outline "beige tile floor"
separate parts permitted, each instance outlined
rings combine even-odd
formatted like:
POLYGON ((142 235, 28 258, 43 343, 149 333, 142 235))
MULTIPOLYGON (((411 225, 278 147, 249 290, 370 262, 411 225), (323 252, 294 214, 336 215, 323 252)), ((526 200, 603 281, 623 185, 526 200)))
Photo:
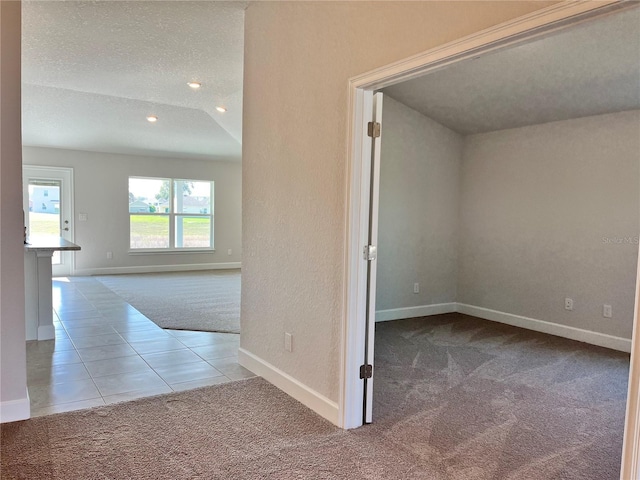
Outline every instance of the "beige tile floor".
POLYGON ((56 331, 56 340, 27 342, 27 374, 32 416, 36 416, 97 406, 132 399, 194 388, 255 376, 236 362, 240 335, 205 332, 166 330, 160 328, 98 281, 90 277, 54 278, 53 286, 54 324, 56 331))

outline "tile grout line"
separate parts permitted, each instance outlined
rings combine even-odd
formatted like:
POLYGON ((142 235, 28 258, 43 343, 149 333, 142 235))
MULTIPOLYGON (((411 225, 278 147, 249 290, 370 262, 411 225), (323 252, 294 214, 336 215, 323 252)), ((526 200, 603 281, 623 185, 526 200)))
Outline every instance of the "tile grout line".
MULTIPOLYGON (((57 300, 53 303, 59 305, 65 303, 65 297, 72 296, 71 302, 81 302, 86 304, 87 310, 84 305, 77 308, 78 309, 70 308, 66 314, 53 307, 53 312, 55 316, 54 320, 57 324, 56 327, 57 332, 61 326, 65 337, 58 339, 68 341, 71 349, 62 351, 71 351, 78 359, 87 377, 79 380, 91 380, 91 384, 95 389, 99 396, 81 400, 68 401, 46 405, 36 408, 35 410, 54 410, 58 407, 62 406, 64 412, 64 405, 86 403, 99 400, 104 404, 108 404, 105 397, 111 397, 117 395, 125 395, 143 391, 141 390, 133 390, 105 396, 94 379, 110 376, 111 375, 104 375, 100 377, 94 377, 90 372, 86 364, 89 363, 84 357, 80 355, 80 349, 77 345, 77 341, 81 338, 95 337, 103 335, 111 335, 115 334, 121 339, 123 343, 100 345, 89 347, 83 347, 83 349, 98 348, 101 346, 120 345, 126 345, 134 351, 136 355, 129 355, 125 357, 136 357, 142 360, 144 363, 155 376, 159 378, 164 386, 174 392, 181 391, 180 385, 197 382, 205 382, 212 379, 224 379, 223 382, 230 382, 234 380, 221 370, 210 362, 210 360, 219 360, 223 361, 227 358, 234 358, 235 355, 223 356, 218 358, 208 359, 201 354, 194 350, 194 348, 213 346, 225 346, 226 342, 215 342, 212 344, 206 342, 202 345, 190 346, 185 343, 169 329, 160 329, 159 331, 166 333, 168 337, 177 341, 177 343, 183 347, 178 350, 168 350, 156 352, 147 352, 148 355, 164 353, 168 353, 176 351, 187 351, 194 355, 198 359, 197 363, 204 362, 203 364, 211 368, 220 375, 216 376, 192 379, 181 382, 169 383, 156 369, 160 367, 153 367, 133 345, 136 341, 131 341, 127 338, 110 323, 118 318, 116 309, 109 309, 109 303, 105 301, 104 305, 97 305, 80 289, 72 282, 68 282, 71 284, 66 292, 61 289, 56 295, 57 300), (82 321, 76 328, 86 328, 90 331, 91 327, 96 326, 92 322, 84 323, 84 320, 94 320, 99 324, 103 322, 110 327, 113 333, 103 333, 95 335, 89 335, 78 337, 74 340, 69 332, 75 330, 72 326, 76 319, 82 321), (104 315, 106 309, 112 316, 104 315), (86 317, 87 314, 97 316, 86 317), (64 320, 69 315, 70 319, 64 320)), ((154 322, 149 319, 127 302, 122 301, 121 303, 126 305, 127 317, 131 316, 131 312, 155 326, 154 322)), ((112 375, 123 375, 136 372, 123 372, 112 375)), ((57 365, 74 365, 79 363, 63 363, 57 365)), ((103 360, 110 360, 123 357, 118 357, 106 358, 103 360)), ((39 385, 32 385, 33 388, 39 385)), ((233 342, 228 342, 230 346, 233 342)), ((55 354, 55 348, 52 354, 55 354)))
MULTIPOLYGON (((120 335, 120 333, 111 326, 115 333, 128 345, 136 352, 136 356, 142 360, 163 382, 165 385, 173 391, 176 391, 157 371, 155 368, 150 365, 142 355, 135 348, 130 341, 120 335)), ((196 352, 192 350, 189 346, 183 343, 180 339, 169 332, 165 332, 172 338, 176 340, 187 349, 212 368, 221 375, 213 377, 205 377, 208 378, 216 378, 223 377, 229 381, 233 381, 222 372, 212 365, 203 357, 196 352)), ((95 382, 93 377, 88 370, 85 364, 85 360, 78 353, 76 344, 70 336, 66 325, 62 322, 63 327, 70 339, 73 346, 81 360, 83 366, 92 380, 98 391, 101 395, 104 401, 105 394, 104 396, 102 392, 95 382)), ((80 292, 85 299, 95 308, 98 313, 100 313, 100 309, 96 307, 94 303, 87 299, 85 295, 80 292)), ((204 380, 202 379, 197 379, 193 380, 188 380, 184 382, 176 382, 173 384, 178 385, 184 383, 188 383, 192 381, 199 380, 204 380)), ((141 316, 150 321, 147 317, 140 313, 141 316)), ((103 319, 105 318, 101 313, 101 317, 97 317, 103 319)), ((135 307, 133 307, 125 301, 125 303, 135 309, 135 307)), ((152 353, 165 353, 163 352, 149 352, 152 353)), ((122 392, 123 394, 132 392, 122 392)))

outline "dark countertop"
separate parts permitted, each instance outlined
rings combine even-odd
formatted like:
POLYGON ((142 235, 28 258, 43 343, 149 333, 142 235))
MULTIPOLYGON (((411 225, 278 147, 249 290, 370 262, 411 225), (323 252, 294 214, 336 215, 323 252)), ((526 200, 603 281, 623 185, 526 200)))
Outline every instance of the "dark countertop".
POLYGON ((55 251, 77 251, 81 249, 81 247, 60 237, 50 236, 34 236, 27 239, 28 244, 25 244, 25 251, 42 251, 46 250, 55 251))

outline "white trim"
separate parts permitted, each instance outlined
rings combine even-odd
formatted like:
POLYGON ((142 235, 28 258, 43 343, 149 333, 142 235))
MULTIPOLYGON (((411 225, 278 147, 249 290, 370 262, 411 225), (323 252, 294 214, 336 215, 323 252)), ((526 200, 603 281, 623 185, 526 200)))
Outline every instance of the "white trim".
POLYGON ((345 259, 344 304, 342 324, 341 371, 339 404, 341 425, 345 428, 353 428, 362 425, 363 400, 361 382, 355 373, 363 359, 364 332, 361 326, 362 314, 366 307, 366 298, 362 294, 362 285, 366 283, 366 271, 359 261, 362 249, 363 228, 368 227, 368 199, 363 199, 361 187, 363 177, 368 176, 362 149, 363 137, 367 136, 362 127, 362 121, 371 106, 362 100, 365 90, 373 90, 401 82, 444 67, 468 57, 481 55, 514 43, 530 39, 587 19, 607 14, 618 9, 635 7, 634 2, 607 0, 593 2, 571 0, 550 6, 419 54, 350 79, 348 87, 348 105, 346 155, 345 242, 345 259))
POLYGON ((169 265, 135 266, 119 267, 105 267, 82 269, 76 269, 75 276, 103 275, 122 274, 152 273, 161 272, 192 271, 203 270, 241 269, 241 262, 228 262, 226 263, 187 264, 169 265))
POLYGON ((0 423, 4 423, 30 419, 30 401, 28 391, 25 390, 25 397, 17 400, 15 400, 0 402, 0 423))
POLYGON ((597 332, 532 318, 466 304, 451 302, 453 303, 435 304, 376 311, 376 322, 380 322, 423 317, 456 312, 484 319, 561 337, 625 352, 631 352, 631 340, 597 332))
POLYGON ((606 334, 546 321, 470 305, 458 303, 458 312, 480 318, 548 334, 579 341, 620 351, 627 352, 631 352, 631 340, 606 334))
POLYGON ((238 349, 238 363, 266 380, 278 388, 335 425, 339 425, 339 413, 338 404, 305 385, 296 379, 267 362, 242 348, 238 349))
POLYGON ((640 295, 640 248, 639 246, 638 267, 636 281, 636 291, 634 313, 634 318, 632 340, 632 350, 630 362, 630 369, 623 443, 621 465, 621 480, 640 478, 640 385, 640 329, 638 322, 640 295))
POLYGON ((376 311, 375 321, 380 322, 429 316, 448 313, 452 313, 457 311, 457 305, 454 301, 450 303, 434 304, 399 308, 376 311))
POLYGON ((52 325, 39 325, 37 331, 37 339, 40 340, 50 340, 55 338, 55 327, 52 325))
POLYGON ((445 67, 466 58, 483 54, 523 41, 530 41, 569 25, 574 25, 582 21, 627 7, 635 7, 634 2, 620 0, 582 1, 568 0, 559 4, 550 6, 467 36, 421 53, 384 66, 350 79, 350 87, 357 89, 375 90, 416 78, 425 74, 445 67))

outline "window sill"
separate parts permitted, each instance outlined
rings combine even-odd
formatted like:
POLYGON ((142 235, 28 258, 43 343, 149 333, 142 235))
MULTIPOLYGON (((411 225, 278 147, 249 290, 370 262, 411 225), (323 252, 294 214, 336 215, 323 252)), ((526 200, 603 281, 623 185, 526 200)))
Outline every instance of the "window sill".
POLYGON ((128 255, 144 255, 167 254, 193 254, 214 253, 216 249, 210 248, 188 248, 184 249, 137 249, 128 251, 128 255))

